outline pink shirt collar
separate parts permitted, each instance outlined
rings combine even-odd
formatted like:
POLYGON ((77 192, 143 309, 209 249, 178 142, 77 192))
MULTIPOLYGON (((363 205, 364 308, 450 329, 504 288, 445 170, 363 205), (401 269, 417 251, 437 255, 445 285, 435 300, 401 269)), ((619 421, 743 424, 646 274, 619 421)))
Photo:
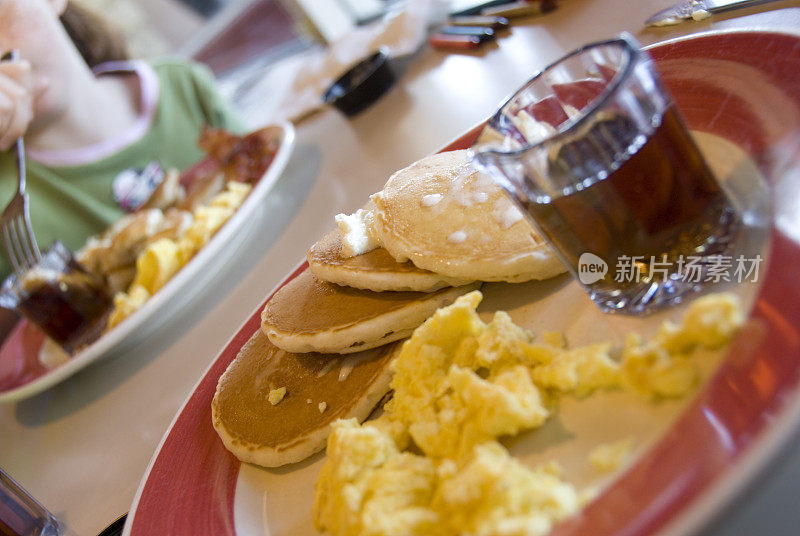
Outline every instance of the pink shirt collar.
POLYGON ((140 81, 140 114, 135 123, 128 129, 117 137, 92 145, 75 149, 63 150, 38 150, 31 148, 27 148, 27 157, 32 160, 51 167, 65 167, 89 164, 101 160, 119 152, 142 138, 151 128, 155 115, 158 102, 159 90, 159 81, 156 73, 146 62, 139 60, 132 61, 117 61, 100 64, 93 69, 94 74, 98 76, 112 73, 135 73, 140 81))

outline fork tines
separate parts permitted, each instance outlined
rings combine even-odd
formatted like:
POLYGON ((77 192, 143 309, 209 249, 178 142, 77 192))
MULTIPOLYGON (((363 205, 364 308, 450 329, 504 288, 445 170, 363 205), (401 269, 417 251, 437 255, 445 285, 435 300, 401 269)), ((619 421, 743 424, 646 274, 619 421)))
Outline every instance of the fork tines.
POLYGON ((3 243, 14 271, 18 275, 34 266, 39 260, 41 256, 28 218, 27 195, 14 198, 9 206, 3 214, 1 226, 3 243))
POLYGON ((40 261, 41 255, 33 233, 29 215, 28 196, 25 190, 25 178, 26 172, 25 168, 24 145, 22 138, 16 141, 16 155, 18 171, 18 190, 0 217, 0 234, 14 272, 19 276, 40 261))

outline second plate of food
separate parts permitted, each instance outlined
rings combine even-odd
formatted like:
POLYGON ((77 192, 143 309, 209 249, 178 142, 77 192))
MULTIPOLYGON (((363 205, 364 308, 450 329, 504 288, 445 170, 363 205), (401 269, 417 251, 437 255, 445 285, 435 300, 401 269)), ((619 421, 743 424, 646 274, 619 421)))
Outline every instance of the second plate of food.
MULTIPOLYGON (((271 161, 262 176, 252 181, 252 188, 233 214, 202 246, 183 267, 137 309, 94 342, 56 366, 46 367, 39 358, 46 339, 41 332, 24 320, 18 323, 0 349, 0 403, 17 401, 34 395, 60 382, 100 358, 123 351, 149 335, 161 325, 163 320, 174 314, 203 287, 224 263, 225 252, 234 250, 247 236, 248 229, 264 200, 287 166, 294 144, 294 127, 287 122, 260 129, 256 134, 277 150, 270 149, 269 157, 271 161)), ((199 165, 186 172, 182 177, 190 181, 207 170, 207 161, 201 161, 199 165)), ((256 163, 237 163, 243 167, 256 163)), ((245 154, 247 158, 258 158, 245 154)))

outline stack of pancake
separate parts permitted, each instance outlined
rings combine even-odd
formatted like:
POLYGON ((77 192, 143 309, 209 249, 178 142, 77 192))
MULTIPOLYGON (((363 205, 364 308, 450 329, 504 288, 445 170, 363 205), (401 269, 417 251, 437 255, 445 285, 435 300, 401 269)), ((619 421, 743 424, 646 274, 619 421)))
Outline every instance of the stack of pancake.
POLYGON ((276 292, 262 312, 262 326, 220 379, 212 407, 213 424, 227 448, 241 460, 271 467, 299 461, 324 447, 330 424, 337 419, 356 417, 362 422, 389 391, 390 365, 402 341, 436 310, 487 281, 517 282, 549 278, 565 270, 516 207, 492 180, 471 168, 466 150, 431 155, 395 173, 357 216, 336 219, 351 222, 333 230, 307 250, 308 268, 276 292))

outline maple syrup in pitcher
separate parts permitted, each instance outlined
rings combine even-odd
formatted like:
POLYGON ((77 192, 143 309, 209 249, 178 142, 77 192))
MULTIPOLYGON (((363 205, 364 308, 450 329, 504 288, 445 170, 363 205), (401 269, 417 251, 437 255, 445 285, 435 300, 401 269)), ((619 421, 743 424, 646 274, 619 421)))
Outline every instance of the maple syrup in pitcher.
POLYGON ((473 152, 472 161, 481 170, 490 174, 522 208, 594 301, 603 311, 639 314, 670 305, 716 281, 722 257, 730 259, 742 243, 743 229, 742 217, 729 200, 689 134, 657 72, 655 63, 630 34, 623 34, 615 38, 586 45, 553 62, 521 87, 490 119, 473 152))
POLYGON ((579 276, 581 255, 588 252, 605 261, 608 270, 602 278, 587 284, 579 277, 596 303, 606 310, 613 310, 638 301, 642 302, 640 309, 645 310, 653 292, 681 294, 684 284, 674 275, 663 282, 663 270, 654 270, 653 261, 673 268, 691 257, 707 257, 727 253, 739 229, 738 216, 687 131, 671 104, 661 115, 659 124, 648 134, 637 133, 637 126, 624 115, 609 113, 598 116, 588 128, 551 152, 548 158, 548 168, 551 175, 568 174, 580 179, 557 195, 537 197, 525 203, 530 216, 560 254, 563 261, 579 276), (635 140, 620 152, 616 140, 635 140))

